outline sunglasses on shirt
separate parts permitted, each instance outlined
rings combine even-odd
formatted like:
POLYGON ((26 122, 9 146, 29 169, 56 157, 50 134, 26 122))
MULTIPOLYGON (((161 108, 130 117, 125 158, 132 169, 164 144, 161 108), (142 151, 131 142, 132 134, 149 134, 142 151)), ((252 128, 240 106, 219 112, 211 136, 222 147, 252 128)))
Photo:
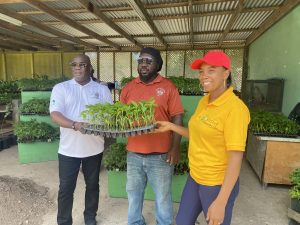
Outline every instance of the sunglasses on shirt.
POLYGON ((148 65, 152 65, 155 61, 153 58, 147 57, 139 57, 137 60, 138 64, 146 63, 148 65))
POLYGON ((70 66, 73 68, 76 68, 77 66, 81 69, 85 68, 89 65, 86 63, 78 63, 72 62, 71 64, 70 62, 70 66))

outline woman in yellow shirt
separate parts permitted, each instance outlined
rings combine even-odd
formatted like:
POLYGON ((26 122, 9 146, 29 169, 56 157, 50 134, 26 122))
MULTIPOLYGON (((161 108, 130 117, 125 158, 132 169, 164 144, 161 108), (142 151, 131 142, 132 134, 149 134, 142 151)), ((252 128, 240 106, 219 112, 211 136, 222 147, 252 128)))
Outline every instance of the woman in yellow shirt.
POLYGON ((177 225, 194 225, 199 214, 203 211, 209 225, 230 225, 234 202, 239 190, 239 177, 242 160, 246 142, 248 126, 250 119, 249 111, 245 104, 233 93, 233 88, 231 87, 230 60, 226 54, 220 51, 209 51, 203 58, 197 59, 191 64, 191 68, 199 70, 199 77, 203 90, 209 94, 203 97, 200 101, 195 112, 189 121, 188 128, 181 127, 170 122, 162 121, 157 121, 158 127, 157 132, 163 132, 171 130, 181 135, 189 138, 189 149, 188 153, 190 172, 183 193, 178 213, 176 219, 177 225))

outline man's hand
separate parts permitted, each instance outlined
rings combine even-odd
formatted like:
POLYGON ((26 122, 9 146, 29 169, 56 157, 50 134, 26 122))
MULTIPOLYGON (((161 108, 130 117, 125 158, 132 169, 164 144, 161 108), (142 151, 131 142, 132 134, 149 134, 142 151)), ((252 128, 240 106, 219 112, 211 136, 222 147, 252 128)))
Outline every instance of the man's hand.
POLYGON ((168 153, 167 158, 167 162, 171 164, 169 165, 174 165, 178 163, 180 158, 180 153, 179 148, 172 147, 168 153))

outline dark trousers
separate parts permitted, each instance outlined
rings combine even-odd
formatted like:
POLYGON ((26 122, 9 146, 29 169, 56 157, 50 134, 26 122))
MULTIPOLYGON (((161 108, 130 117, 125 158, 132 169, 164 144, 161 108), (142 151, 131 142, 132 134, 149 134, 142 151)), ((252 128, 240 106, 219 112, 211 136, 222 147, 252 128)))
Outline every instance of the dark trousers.
POLYGON ((65 156, 60 154, 58 155, 59 163, 59 181, 58 204, 58 208, 57 221, 58 225, 72 225, 72 211, 74 195, 78 175, 81 163, 86 186, 85 197, 85 202, 84 219, 86 224, 95 222, 95 219, 98 208, 99 198, 99 176, 102 157, 103 153, 96 155, 84 158, 78 158, 65 156))

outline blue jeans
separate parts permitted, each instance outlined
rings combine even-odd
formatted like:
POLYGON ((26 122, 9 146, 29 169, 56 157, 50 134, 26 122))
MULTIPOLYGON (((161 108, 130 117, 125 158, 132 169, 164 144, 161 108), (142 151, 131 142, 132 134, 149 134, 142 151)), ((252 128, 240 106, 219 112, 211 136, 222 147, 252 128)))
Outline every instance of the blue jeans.
POLYGON ((128 225, 146 225, 142 212, 145 188, 148 180, 155 194, 155 205, 156 225, 171 225, 173 221, 173 206, 171 193, 172 177, 174 168, 175 167, 166 162, 167 154, 153 154, 145 155, 128 152, 127 157, 127 182, 126 189, 128 196, 129 207, 128 208, 128 225))
POLYGON ((78 158, 65 156, 60 154, 58 155, 59 163, 59 181, 58 204, 58 208, 57 221, 58 225, 72 225, 72 212, 74 193, 76 186, 77 179, 81 163, 82 163, 82 170, 84 177, 86 186, 85 197, 85 202, 84 219, 86 224, 91 224, 95 225, 96 223, 95 217, 98 209, 99 197, 99 176, 102 157, 102 153, 96 155, 84 158, 78 158))
MULTIPOLYGON (((207 212, 211 204, 216 198, 221 188, 221 185, 213 186, 209 186, 203 185, 196 183, 190 175, 189 175, 185 186, 182 195, 178 213, 176 217, 176 221, 178 225, 194 225, 199 214, 203 211, 206 219, 207 212)), ((222 225, 230 225, 232 216, 232 212, 235 200, 238 194, 239 190, 239 181, 238 179, 231 193, 226 206, 225 211, 224 221, 223 221, 222 225)))

